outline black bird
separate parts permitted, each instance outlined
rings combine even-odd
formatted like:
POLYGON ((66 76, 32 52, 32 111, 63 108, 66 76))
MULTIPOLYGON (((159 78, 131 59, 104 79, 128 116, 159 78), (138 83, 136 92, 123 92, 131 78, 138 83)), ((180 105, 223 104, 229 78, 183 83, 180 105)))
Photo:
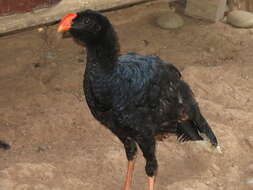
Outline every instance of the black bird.
POLYGON ((95 11, 88 10, 73 14, 69 14, 64 17, 61 22, 58 29, 58 32, 69 31, 73 38, 84 43, 87 49, 87 63, 84 76, 83 86, 86 100, 93 116, 116 135, 124 145, 128 162, 128 167, 124 190, 129 190, 131 182, 133 167, 138 145, 143 153, 146 163, 145 169, 148 177, 148 190, 154 190, 154 177, 156 174, 158 165, 155 153, 156 145, 156 136, 170 133, 174 133, 178 137, 180 141, 195 140, 203 140, 201 134, 205 135, 213 146, 219 148, 217 140, 209 125, 200 112, 198 105, 188 84, 181 79, 181 75, 177 68, 171 64, 163 61, 155 56, 145 56, 134 53, 130 53, 123 56, 119 56, 120 49, 116 33, 113 28, 109 20, 105 16, 95 11))

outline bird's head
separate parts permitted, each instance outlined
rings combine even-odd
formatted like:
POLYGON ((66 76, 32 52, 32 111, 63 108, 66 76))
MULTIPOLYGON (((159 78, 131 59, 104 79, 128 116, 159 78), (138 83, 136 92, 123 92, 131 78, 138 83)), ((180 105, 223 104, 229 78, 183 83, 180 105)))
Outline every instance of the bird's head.
POLYGON ((85 10, 87 11, 83 11, 76 13, 67 14, 61 21, 58 28, 58 32, 60 32, 69 31, 73 37, 85 43, 86 44, 95 44, 95 43, 100 41, 110 28, 112 28, 110 23, 108 19, 106 17, 99 13, 95 11, 89 10, 85 10))

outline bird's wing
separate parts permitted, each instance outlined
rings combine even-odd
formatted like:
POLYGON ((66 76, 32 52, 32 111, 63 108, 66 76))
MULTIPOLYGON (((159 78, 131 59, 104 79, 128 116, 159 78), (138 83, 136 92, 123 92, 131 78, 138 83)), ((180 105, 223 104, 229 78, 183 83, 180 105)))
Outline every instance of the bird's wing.
POLYGON ((113 95, 113 105, 115 109, 119 111, 124 109, 130 104, 134 104, 138 105, 143 103, 145 100, 149 90, 152 85, 152 81, 154 81, 158 71, 157 68, 157 60, 152 56, 143 56, 135 54, 129 54, 125 56, 120 57, 118 66, 117 67, 117 71, 113 74, 116 75, 115 79, 112 83, 113 95))
POLYGON ((114 93, 113 98, 113 105, 116 110, 122 110, 128 105, 133 103, 139 106, 146 103, 153 104, 159 99, 161 95, 166 99, 171 98, 170 101, 176 101, 172 98, 177 98, 177 84, 181 77, 181 75, 177 68, 171 64, 161 61, 158 57, 154 56, 144 56, 132 53, 125 56, 119 58, 117 70, 114 74, 117 75, 112 83, 112 88, 114 93))

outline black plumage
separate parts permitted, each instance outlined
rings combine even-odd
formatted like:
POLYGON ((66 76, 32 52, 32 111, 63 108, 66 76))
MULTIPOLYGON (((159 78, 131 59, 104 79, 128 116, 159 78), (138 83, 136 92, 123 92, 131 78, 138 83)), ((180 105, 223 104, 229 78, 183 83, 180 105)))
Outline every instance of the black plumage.
MULTIPOLYGON (((71 21, 71 28, 63 29, 67 19, 63 19, 58 30, 68 30, 74 38, 85 43, 87 50, 87 63, 84 78, 83 88, 88 105, 94 117, 115 134, 125 146, 128 162, 133 161, 137 151, 137 144, 138 144, 146 160, 146 172, 148 176, 152 178, 155 174, 158 166, 155 154, 156 136, 161 134, 172 133, 178 136, 179 141, 196 140, 203 140, 200 134, 205 134, 213 146, 218 146, 217 140, 207 122, 201 114, 198 105, 188 84, 182 80, 181 75, 177 68, 171 64, 163 61, 156 56, 145 56, 134 53, 130 53, 123 56, 119 56, 119 46, 116 33, 109 21, 106 17, 95 11, 88 10, 78 13, 71 21)), ((151 179, 149 190, 153 189, 152 181, 151 179)), ((129 189, 128 185, 126 181, 125 190, 129 189)))
POLYGON ((10 149, 10 145, 1 140, 0 141, 0 148, 5 150, 10 149))

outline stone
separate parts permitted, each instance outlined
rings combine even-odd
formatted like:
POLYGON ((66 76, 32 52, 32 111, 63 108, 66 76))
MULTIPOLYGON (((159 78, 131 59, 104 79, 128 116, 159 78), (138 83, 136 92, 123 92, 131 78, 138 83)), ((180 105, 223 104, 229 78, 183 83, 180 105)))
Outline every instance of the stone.
POLYGON ((38 32, 40 32, 40 33, 45 31, 43 27, 39 27, 41 28, 38 28, 38 32))
POLYGON ((232 25, 236 27, 245 28, 249 28, 253 27, 253 14, 249 12, 240 10, 233 10, 235 11, 232 11, 228 14, 227 18, 227 22, 232 25))
POLYGON ((224 15, 226 8, 226 0, 187 0, 185 14, 195 18, 203 19, 216 22, 216 21, 221 20, 224 16, 224 15))
POLYGON ((158 19, 156 21, 157 25, 163 29, 175 29, 183 26, 184 25, 184 21, 183 18, 179 15, 173 12, 166 12, 166 13, 158 17, 158 19))

